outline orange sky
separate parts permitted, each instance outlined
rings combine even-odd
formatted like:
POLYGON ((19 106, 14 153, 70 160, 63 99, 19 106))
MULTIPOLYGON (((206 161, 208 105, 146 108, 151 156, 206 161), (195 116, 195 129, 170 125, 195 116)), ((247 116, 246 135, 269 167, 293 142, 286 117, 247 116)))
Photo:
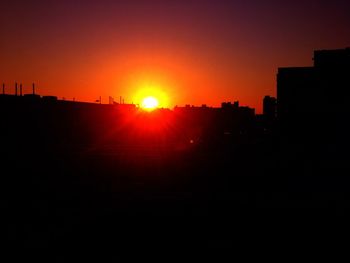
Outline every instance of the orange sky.
POLYGON ((15 81, 23 83, 25 92, 31 92, 30 86, 32 82, 37 83, 37 92, 43 95, 55 95, 62 98, 93 102, 101 96, 103 102, 108 103, 108 96, 113 96, 117 102, 122 95, 127 103, 137 103, 139 92, 146 88, 160 90, 163 97, 163 107, 172 107, 185 104, 219 106, 221 102, 239 100, 242 105, 248 105, 261 112, 262 99, 266 95, 276 95, 276 76, 277 68, 283 66, 301 66, 312 65, 313 49, 345 48, 350 42, 350 28, 347 16, 350 10, 346 1, 333 1, 327 4, 316 1, 297 1, 283 4, 270 0, 263 4, 259 1, 252 1, 248 3, 236 3, 228 1, 201 1, 200 5, 195 1, 107 1, 46 1, 36 0, 32 2, 15 0, 1 2, 0 7, 4 14, 0 19, 0 33, 3 38, 0 42, 0 81, 5 83, 13 94, 15 81))

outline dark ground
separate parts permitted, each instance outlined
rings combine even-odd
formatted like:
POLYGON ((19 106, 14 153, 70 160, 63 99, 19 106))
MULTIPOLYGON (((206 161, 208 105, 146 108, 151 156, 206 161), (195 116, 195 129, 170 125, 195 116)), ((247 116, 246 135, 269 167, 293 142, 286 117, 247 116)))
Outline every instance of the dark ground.
MULTIPOLYGON (((228 257, 233 259, 240 255, 247 257, 269 255, 278 258, 279 253, 292 257, 303 251, 320 255, 343 237, 347 237, 343 222, 349 215, 349 161, 346 144, 323 142, 315 138, 307 143, 285 138, 278 134, 245 138, 225 139, 208 143, 191 144, 187 141, 159 140, 158 136, 148 137, 146 145, 143 136, 130 142, 125 137, 130 131, 115 131, 113 136, 123 136, 125 144, 109 140, 102 141, 91 135, 82 122, 74 127, 56 123, 50 112, 44 114, 51 122, 43 121, 31 112, 20 118, 16 114, 9 118, 3 118, 1 157, 1 204, 6 234, 6 244, 17 249, 28 248, 49 252, 51 261, 65 262, 69 259, 103 261, 122 258, 133 259, 159 258, 165 261, 186 259, 222 261, 228 257), (311 249, 316 244, 317 250, 311 249)), ((66 117, 73 126, 71 117, 66 117)), ((337 244, 340 251, 343 247, 337 244)))

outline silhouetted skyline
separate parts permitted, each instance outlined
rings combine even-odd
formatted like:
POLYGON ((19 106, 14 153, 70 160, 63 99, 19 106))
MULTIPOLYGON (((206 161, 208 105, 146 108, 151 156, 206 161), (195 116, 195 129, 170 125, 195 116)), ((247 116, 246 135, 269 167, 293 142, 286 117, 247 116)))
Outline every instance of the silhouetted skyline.
MULTIPOLYGON (((300 247, 310 250, 313 245, 321 257, 338 240, 342 243, 331 256, 334 262, 342 247, 347 254, 347 248, 342 238, 325 236, 327 232, 345 234, 340 218, 349 223, 350 191, 349 151, 350 147, 349 105, 350 94, 350 0, 300 0, 288 1, 266 0, 100 0, 0 0, 0 81, 3 90, 0 96, 0 139, 1 209, 5 243, 19 252, 9 255, 15 261, 32 261, 27 253, 20 253, 23 247, 32 251, 48 251, 56 263, 69 260, 102 262, 119 261, 124 257, 129 261, 151 261, 158 256, 162 261, 177 260, 227 262, 227 256, 236 258, 242 244, 251 254, 261 255, 260 251, 276 254, 279 250, 286 256, 295 255, 300 247), (309 229, 326 218, 325 222, 315 227, 315 234, 309 229), (23 255, 26 259, 16 260, 16 255, 23 255), (325 244, 326 250, 316 243, 325 244)), ((304 253, 297 258, 306 258, 304 253)))
MULTIPOLYGON (((109 97, 110 104, 101 104, 101 98, 91 103, 59 99, 54 96, 40 96, 32 83, 32 92, 23 92, 23 82, 15 84, 16 95, 0 94, 0 115, 1 127, 0 168, 2 184, 2 198, 6 244, 13 244, 16 248, 36 246, 46 250, 53 247, 60 247, 51 257, 62 262, 73 257, 61 248, 62 243, 80 259, 91 258, 89 252, 96 251, 98 260, 142 257, 144 261, 146 255, 133 252, 145 250, 154 258, 160 251, 183 260, 189 253, 195 260, 208 258, 208 250, 214 260, 232 255, 236 257, 234 241, 241 243, 244 238, 256 239, 246 231, 254 227, 268 231, 266 235, 257 234, 263 240, 274 231, 279 233, 296 225, 296 218, 301 218, 303 227, 308 220, 313 225, 326 215, 336 219, 349 218, 349 178, 348 151, 350 144, 349 111, 350 49, 335 50, 315 50, 314 55, 314 67, 277 68, 277 99, 270 95, 260 98, 264 105, 263 115, 256 115, 254 109, 235 101, 226 100, 218 107, 187 105, 170 109, 139 110, 136 104, 126 104, 121 96, 118 103, 109 97), (288 221, 283 228, 274 225, 284 215, 288 221), (227 247, 221 247, 222 241, 229 242, 227 247)), ((334 225, 327 219, 321 230, 322 237, 327 226, 334 232, 334 225)), ((322 242, 335 242, 327 237, 322 242)), ((285 244, 279 237, 276 242, 285 244)), ((305 233, 303 228, 298 238, 305 233)), ((289 234, 284 239, 291 241, 289 234)), ((306 248, 311 243, 308 238, 306 248)))
POLYGON ((11 86, 16 81, 21 81, 24 88, 23 92, 28 93, 32 82, 37 83, 39 91, 42 95, 59 95, 68 99, 75 98, 82 101, 96 101, 101 95, 103 98, 124 96, 127 102, 135 102, 136 93, 145 87, 151 87, 159 89, 169 97, 166 107, 178 105, 193 104, 199 106, 203 103, 218 107, 222 101, 240 100, 242 104, 251 106, 260 112, 262 108, 261 98, 267 94, 275 96, 275 71, 278 66, 311 65, 310 50, 342 48, 347 46, 350 41, 349 2, 344 0, 330 1, 295 1, 283 2, 271 0, 265 1, 160 1, 156 0, 144 1, 137 0, 131 1, 27 1, 16 0, 12 1, 1 1, 0 31, 1 39, 0 58, 0 80, 11 86))

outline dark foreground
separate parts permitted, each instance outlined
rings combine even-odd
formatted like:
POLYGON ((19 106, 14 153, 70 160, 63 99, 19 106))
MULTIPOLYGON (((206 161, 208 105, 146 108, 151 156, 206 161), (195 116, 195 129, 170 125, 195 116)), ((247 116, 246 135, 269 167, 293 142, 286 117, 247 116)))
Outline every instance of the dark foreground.
MULTIPOLYGON (((1 153, 1 203, 5 229, 6 244, 19 250, 26 248, 42 249, 51 254, 49 261, 84 260, 104 261, 123 258, 134 259, 159 258, 163 260, 207 259, 217 261, 242 254, 246 256, 283 253, 288 256, 291 251, 312 251, 310 244, 319 246, 317 252, 323 247, 328 247, 346 233, 341 223, 349 214, 349 194, 348 157, 346 144, 323 143, 316 138, 308 143, 286 139, 277 134, 246 138, 224 139, 211 143, 187 143, 171 140, 155 140, 157 136, 140 139, 121 144, 112 140, 84 143, 71 139, 87 132, 82 128, 74 128, 75 135, 69 139, 63 126, 57 127, 45 123, 26 125, 23 118, 20 123, 6 120, 11 127, 5 130, 1 153)), ((118 130, 114 135, 123 135, 118 130)))

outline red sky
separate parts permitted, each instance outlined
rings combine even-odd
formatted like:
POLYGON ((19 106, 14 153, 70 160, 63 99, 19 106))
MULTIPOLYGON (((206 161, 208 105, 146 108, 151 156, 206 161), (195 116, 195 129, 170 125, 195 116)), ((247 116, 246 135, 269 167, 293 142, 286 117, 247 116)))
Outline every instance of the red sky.
POLYGON ((2 0, 0 4, 0 82, 6 83, 8 92, 13 92, 15 81, 23 83, 26 92, 30 92, 30 83, 37 82, 37 91, 42 95, 56 95, 60 98, 93 101, 102 96, 103 102, 108 102, 108 96, 113 96, 117 101, 121 94, 127 102, 137 102, 140 91, 146 88, 159 90, 167 99, 163 106, 169 107, 188 104, 218 106, 224 101, 240 100, 241 104, 253 107, 260 113, 263 95, 275 95, 277 67, 286 66, 299 66, 312 65, 312 57, 314 49, 330 49, 350 46, 350 4, 346 1, 282 1, 272 0, 260 1, 196 0, 178 1, 142 0, 114 1, 51 0, 15 1, 2 0))

